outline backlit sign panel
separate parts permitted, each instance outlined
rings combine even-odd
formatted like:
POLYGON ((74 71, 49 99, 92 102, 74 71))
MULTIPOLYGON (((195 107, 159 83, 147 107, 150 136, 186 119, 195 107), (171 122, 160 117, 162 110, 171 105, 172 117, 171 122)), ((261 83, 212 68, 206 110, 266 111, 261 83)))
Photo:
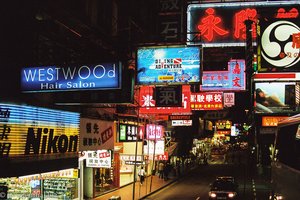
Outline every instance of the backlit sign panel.
POLYGON ((208 91, 215 90, 222 91, 229 90, 238 91, 245 90, 246 84, 245 64, 245 60, 241 59, 237 60, 230 60, 228 63, 228 70, 226 71, 203 71, 201 90, 204 91, 208 91))
POLYGON ((111 151, 109 150, 99 150, 95 151, 86 151, 85 154, 87 155, 86 162, 86 167, 101 168, 111 168, 111 164, 112 158, 111 151))
POLYGON ((152 48, 148 47, 146 48, 139 48, 137 52, 137 84, 144 85, 163 84, 167 83, 174 84, 195 83, 200 82, 200 47, 154 47, 152 48))
POLYGON ((258 71, 299 71, 300 63, 300 21, 298 16, 296 19, 286 19, 266 20, 261 20, 260 22, 261 36, 260 40, 261 50, 261 63, 258 71))
POLYGON ((102 149, 113 149, 114 147, 114 134, 115 126, 114 122, 110 121, 106 121, 87 118, 81 118, 80 121, 80 136, 79 151, 97 150, 102 149))
POLYGON ((262 126, 277 126, 279 121, 283 120, 289 117, 285 116, 262 116, 262 126))
POLYGON ((153 97, 154 93, 153 95, 154 86, 141 86, 139 92, 140 93, 138 97, 139 99, 138 101, 140 106, 139 111, 140 114, 164 114, 164 115, 173 113, 180 113, 178 114, 187 113, 191 113, 190 102, 190 96, 191 92, 190 89, 190 85, 182 85, 182 106, 180 107, 156 107, 156 102, 153 97))
POLYGON ((255 89, 254 93, 255 99, 255 113, 286 113, 295 112, 299 106, 299 102, 296 101, 298 95, 296 91, 299 91, 299 87, 298 83, 294 82, 255 82, 255 89))
POLYGON ((250 20, 254 22, 252 25, 252 37, 256 39, 256 23, 262 18, 272 18, 295 17, 295 14, 289 14, 290 10, 299 8, 300 1, 270 1, 266 2, 246 2, 222 3, 192 4, 188 6, 187 13, 187 44, 200 44, 204 46, 245 46, 246 32, 245 20, 250 20))
POLYGON ((119 89, 121 86, 121 63, 116 62, 114 63, 106 63, 91 65, 87 65, 71 67, 71 66, 66 67, 56 66, 44 66, 23 68, 21 71, 21 88, 23 92, 47 92, 88 90, 111 89, 119 89))
POLYGON ((126 124, 120 123, 119 126, 119 142, 129 142, 142 141, 143 137, 143 132, 144 127, 142 126, 135 125, 131 124, 126 124))
POLYGON ((29 106, 8 104, 0 103, 0 123, 1 135, 0 140, 1 152, 0 156, 7 157, 44 154, 61 154, 65 153, 78 152, 79 136, 79 113, 69 112, 29 106))
POLYGON ((191 109, 194 110, 219 110, 223 109, 223 93, 221 92, 201 92, 199 93, 192 93, 191 96, 191 109))
POLYGON ((161 139, 164 135, 163 136, 164 128, 164 127, 160 125, 154 124, 147 124, 146 127, 146 139, 151 140, 157 140, 161 139))

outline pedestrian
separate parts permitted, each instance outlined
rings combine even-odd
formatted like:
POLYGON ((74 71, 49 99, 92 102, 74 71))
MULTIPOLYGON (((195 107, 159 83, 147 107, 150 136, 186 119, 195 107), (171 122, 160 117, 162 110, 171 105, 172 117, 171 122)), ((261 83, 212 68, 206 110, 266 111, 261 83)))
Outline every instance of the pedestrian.
POLYGON ((138 173, 138 175, 140 179, 140 185, 142 185, 144 181, 145 177, 145 171, 142 165, 138 173))
POLYGON ((164 163, 162 162, 160 162, 158 167, 159 173, 159 178, 162 179, 164 178, 164 163))

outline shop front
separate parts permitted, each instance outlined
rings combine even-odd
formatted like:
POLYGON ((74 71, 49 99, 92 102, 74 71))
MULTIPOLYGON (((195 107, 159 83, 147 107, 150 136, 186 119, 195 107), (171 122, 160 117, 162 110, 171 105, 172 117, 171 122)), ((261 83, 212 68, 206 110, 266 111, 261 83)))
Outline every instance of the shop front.
POLYGON ((6 192, 4 193, 5 199, 22 200, 42 199, 44 200, 57 199, 78 199, 78 175, 77 171, 78 165, 78 158, 77 153, 78 147, 79 125, 79 113, 28 106, 0 103, 0 126, 4 135, 0 139, 0 143, 3 151, 0 157, 1 165, 0 180, 1 190, 6 192))
POLYGON ((24 176, 16 177, 0 178, 0 185, 7 187, 7 200, 17 200, 21 199, 32 200, 54 200, 63 200, 67 199, 72 200, 78 199, 78 169, 66 169, 64 170, 54 171, 45 173, 28 175, 24 176))

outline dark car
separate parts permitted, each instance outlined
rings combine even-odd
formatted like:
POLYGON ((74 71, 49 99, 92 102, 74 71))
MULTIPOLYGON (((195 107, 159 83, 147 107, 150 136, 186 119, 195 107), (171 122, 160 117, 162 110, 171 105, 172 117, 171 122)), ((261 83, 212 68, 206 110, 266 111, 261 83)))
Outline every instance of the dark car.
POLYGON ((225 176, 227 177, 217 177, 215 181, 209 186, 211 186, 209 194, 209 199, 212 200, 225 199, 223 200, 233 199, 237 199, 238 195, 238 184, 235 182, 233 177, 225 176))

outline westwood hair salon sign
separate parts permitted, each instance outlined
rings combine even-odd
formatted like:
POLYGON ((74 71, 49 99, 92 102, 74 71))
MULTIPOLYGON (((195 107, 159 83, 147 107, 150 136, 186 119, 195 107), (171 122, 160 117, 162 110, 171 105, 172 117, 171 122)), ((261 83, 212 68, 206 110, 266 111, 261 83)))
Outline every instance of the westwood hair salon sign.
POLYGON ((108 89, 119 89, 121 86, 121 63, 117 62, 113 62, 111 63, 106 63, 91 65, 76 66, 74 67, 69 66, 65 67, 55 66, 43 66, 37 67, 23 68, 21 72, 21 88, 23 92, 38 92, 61 91, 72 91, 85 90, 108 89))

